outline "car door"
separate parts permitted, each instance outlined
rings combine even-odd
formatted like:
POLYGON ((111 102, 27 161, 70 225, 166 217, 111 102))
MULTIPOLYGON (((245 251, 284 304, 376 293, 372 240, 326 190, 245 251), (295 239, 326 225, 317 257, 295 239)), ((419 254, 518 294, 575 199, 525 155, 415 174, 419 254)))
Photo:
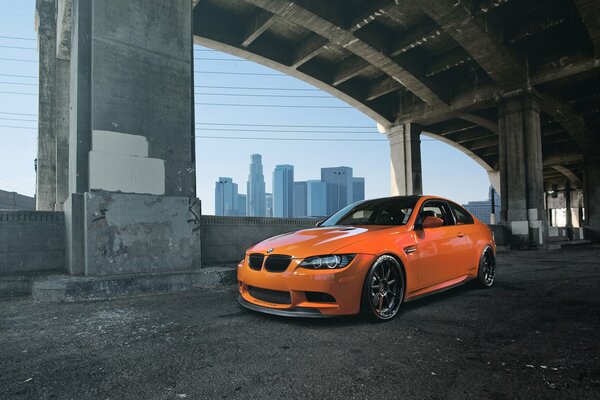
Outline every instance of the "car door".
POLYGON ((465 275, 469 273, 473 273, 476 269, 479 261, 479 254, 477 242, 478 239, 477 230, 473 217, 462 207, 452 202, 448 202, 454 218, 457 235, 461 235, 465 239, 460 243, 456 243, 462 246, 459 257, 460 259, 460 275, 465 275))
POLYGON ((428 200, 422 206, 417 217, 415 231, 417 243, 418 263, 418 284, 422 289, 457 277, 462 269, 461 255, 464 250, 465 239, 454 223, 454 218, 447 203, 441 200, 428 200), (436 228, 420 228, 419 226, 426 216, 434 216, 442 219, 445 224, 436 228))

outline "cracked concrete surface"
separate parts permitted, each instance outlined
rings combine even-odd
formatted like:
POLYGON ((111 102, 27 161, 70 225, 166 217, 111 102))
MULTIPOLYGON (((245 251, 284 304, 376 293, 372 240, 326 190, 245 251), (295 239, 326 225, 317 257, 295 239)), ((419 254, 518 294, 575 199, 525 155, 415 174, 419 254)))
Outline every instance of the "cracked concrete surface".
POLYGON ((305 320, 270 317, 239 308, 234 287, 119 300, 60 304, 37 304, 25 299, 0 300, 0 399, 171 399, 260 398, 349 399, 378 398, 463 399, 583 399, 600 398, 600 355, 598 337, 600 326, 600 247, 581 247, 573 250, 500 253, 496 287, 485 291, 466 286, 405 305, 397 319, 387 323, 374 323, 356 316, 325 320, 305 320))

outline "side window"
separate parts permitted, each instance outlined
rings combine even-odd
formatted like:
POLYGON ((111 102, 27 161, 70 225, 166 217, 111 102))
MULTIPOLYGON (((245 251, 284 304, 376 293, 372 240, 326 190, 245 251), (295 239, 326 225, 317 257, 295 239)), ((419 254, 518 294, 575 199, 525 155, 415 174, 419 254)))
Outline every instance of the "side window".
POLYGON ((444 211, 444 207, 442 204, 431 202, 427 202, 422 208, 418 218, 422 221, 429 216, 440 218, 444 221, 444 225, 450 225, 451 223, 447 217, 446 213, 444 211))
POLYGON ((372 216, 373 212, 372 210, 360 210, 355 212, 345 219, 344 223, 358 225, 366 224, 368 223, 371 216, 372 216))
POLYGON ((454 213, 455 219, 457 225, 472 224, 474 223, 473 218, 465 209, 453 203, 449 203, 453 213, 454 213))

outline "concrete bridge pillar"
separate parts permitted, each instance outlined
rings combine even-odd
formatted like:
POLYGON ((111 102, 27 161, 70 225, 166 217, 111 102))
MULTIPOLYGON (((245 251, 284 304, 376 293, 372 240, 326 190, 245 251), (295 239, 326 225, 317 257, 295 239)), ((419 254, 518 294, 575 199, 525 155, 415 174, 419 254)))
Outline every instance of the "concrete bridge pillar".
POLYGON ((422 129, 419 125, 413 124, 403 124, 390 128, 387 135, 390 145, 391 175, 391 195, 405 195, 422 194, 422 176, 420 140, 420 136, 422 129))
POLYGON ((586 238, 588 238, 596 241, 600 240, 600 154, 586 154, 584 157, 584 164, 583 171, 584 177, 583 181, 584 187, 583 189, 584 197, 585 217, 584 226, 586 238))
MULTIPOLYGON (((47 88, 47 97, 40 96, 40 126, 50 125, 49 136, 40 128, 40 142, 52 142, 53 157, 47 156, 55 171, 40 165, 53 178, 38 173, 38 193, 53 192, 39 200, 50 207, 64 202, 69 270, 73 274, 106 275, 189 270, 200 267, 199 219, 200 209, 195 190, 192 12, 192 2, 188 0, 129 0, 125 2, 118 0, 59 0, 59 23, 48 20, 57 16, 52 10, 40 25, 40 37, 53 42, 48 46, 64 55, 66 42, 68 57, 59 60, 43 44, 39 57, 52 60, 52 70, 40 71, 40 78, 50 76, 52 81, 47 88), (66 32, 70 38, 56 43, 56 36, 64 38, 66 32), (67 6, 69 18, 60 18, 67 6)), ((48 3, 48 7, 56 2, 43 0, 37 5, 48 3)))
POLYGON ((539 100, 533 93, 521 93, 513 97, 502 100, 498 107, 499 147, 500 154, 501 206, 502 219, 509 227, 515 244, 544 244, 547 236, 547 225, 544 201, 543 173, 540 116, 539 100))

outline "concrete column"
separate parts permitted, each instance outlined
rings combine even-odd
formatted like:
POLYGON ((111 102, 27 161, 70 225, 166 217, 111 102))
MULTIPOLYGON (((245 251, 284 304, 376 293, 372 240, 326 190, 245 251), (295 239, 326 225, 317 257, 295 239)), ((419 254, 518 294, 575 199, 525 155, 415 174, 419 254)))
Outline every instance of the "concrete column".
POLYGON ((584 156, 584 163, 583 172, 584 178, 583 182, 584 186, 584 204, 585 210, 584 229, 586 238, 591 240, 600 241, 600 154, 588 154, 584 156))
POLYGON ((56 133, 56 197, 55 210, 59 211, 63 211, 63 206, 69 195, 69 130, 70 106, 69 93, 70 71, 70 60, 56 59, 56 117, 55 121, 56 133))
POLYGON ((391 195, 405 195, 422 194, 422 177, 421 158, 420 141, 421 127, 415 124, 402 124, 391 128, 386 134, 390 143, 391 177, 391 195))
POLYGON ((199 203, 195 196, 195 168, 194 157, 192 3, 188 0, 127 0, 72 0, 69 91, 70 108, 69 145, 69 197, 65 205, 70 271, 75 274, 100 275, 189 270, 200 266, 199 203))
POLYGON ((532 93, 523 93, 518 96, 503 100, 499 106, 499 129, 501 192, 502 221, 506 221, 511 231, 515 244, 544 244, 547 236, 546 216, 544 208, 544 192, 539 99, 532 93))
POLYGON ((38 39, 39 59, 39 97, 38 120, 38 141, 36 183, 36 209, 44 211, 54 211, 56 198, 56 142, 55 119, 55 95, 56 61, 55 53, 56 41, 55 0, 37 0, 36 5, 38 39))

